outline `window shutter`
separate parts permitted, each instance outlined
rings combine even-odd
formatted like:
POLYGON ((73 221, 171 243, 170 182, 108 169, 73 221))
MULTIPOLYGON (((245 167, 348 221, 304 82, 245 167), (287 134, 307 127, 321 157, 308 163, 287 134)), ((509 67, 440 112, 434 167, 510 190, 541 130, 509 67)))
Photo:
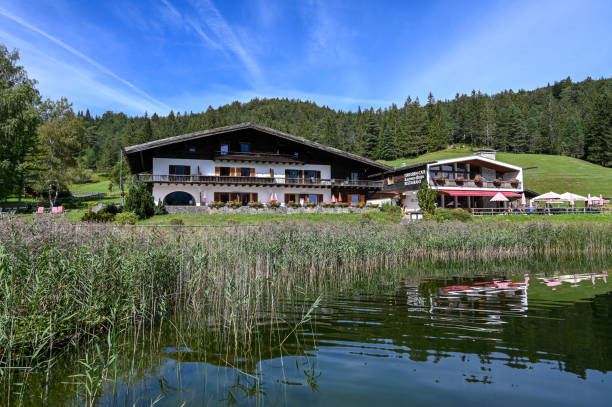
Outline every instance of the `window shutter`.
POLYGON ((220 176, 220 167, 215 167, 215 174, 216 176, 220 176))
POLYGON ((255 168, 250 168, 250 175, 251 177, 255 177, 255 168))
POLYGON ((317 203, 319 204, 323 202, 323 194, 318 194, 317 197, 317 203))
MULTIPOLYGON (((220 202, 220 193, 218 192, 214 192, 214 201, 218 202, 219 200, 220 202)), ((219 168, 218 166, 217 169, 219 168)))
POLYGON ((230 167, 229 174, 231 176, 235 176, 235 169, 234 167, 230 167))
POLYGON ((256 193, 252 193, 251 196, 251 200, 254 202, 258 202, 258 194, 256 193))
POLYGON ((284 199, 285 203, 289 203, 291 200, 291 195, 289 194, 285 194, 284 199))

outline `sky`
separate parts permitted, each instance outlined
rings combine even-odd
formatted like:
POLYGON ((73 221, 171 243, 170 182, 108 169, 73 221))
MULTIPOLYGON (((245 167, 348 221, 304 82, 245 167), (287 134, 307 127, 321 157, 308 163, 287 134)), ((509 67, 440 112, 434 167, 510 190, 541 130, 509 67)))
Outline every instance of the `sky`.
POLYGON ((389 107, 393 102, 401 106, 409 95, 424 101, 430 91, 438 99, 452 99, 456 93, 469 93, 474 89, 491 94, 506 89, 533 89, 570 76, 574 81, 612 76, 612 1, 520 1, 516 0, 460 1, 338 1, 212 0, 90 1, 44 0, 0 0, 0 44, 20 52, 20 62, 37 82, 42 96, 57 99, 66 96, 76 109, 101 114, 108 110, 133 115, 189 111, 198 112, 235 101, 246 102, 253 98, 296 98, 347 111, 365 107, 389 107))

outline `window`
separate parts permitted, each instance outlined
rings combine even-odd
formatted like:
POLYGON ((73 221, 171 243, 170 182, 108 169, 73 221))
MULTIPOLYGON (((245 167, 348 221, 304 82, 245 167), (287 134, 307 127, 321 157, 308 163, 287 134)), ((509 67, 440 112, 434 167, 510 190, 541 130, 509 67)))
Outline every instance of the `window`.
POLYGON ((223 155, 227 155, 229 151, 229 144, 221 144, 220 151, 222 156, 223 155))
POLYGON ((356 204, 354 203, 359 203, 359 196, 357 195, 350 195, 351 201, 351 203, 356 204))
POLYGON ((249 168, 240 168, 240 176, 244 177, 248 177, 251 176, 251 169, 249 168))
POLYGON ((219 196, 219 201, 224 202, 229 202, 230 194, 228 193, 220 193, 219 196))
POLYGON ((286 170, 285 173, 285 177, 288 178, 296 179, 300 177, 299 176, 300 171, 298 170, 286 170))
POLYGON ((240 151, 243 153, 248 153, 250 150, 250 144, 248 143, 240 143, 240 151))
POLYGON ((293 154, 293 158, 297 159, 299 158, 299 154, 298 152, 294 152, 293 154))
POLYGON ((352 171, 354 172, 351 172, 350 176, 350 180, 353 181, 357 181, 359 177, 359 174, 360 173, 352 171))
POLYGON ((316 194, 309 194, 308 197, 308 201, 311 203, 318 203, 318 195, 316 194))
POLYGON ((190 175, 190 166, 176 165, 170 165, 169 168, 169 174, 172 175, 190 175))
POLYGON ((190 146, 188 150, 190 150, 188 151, 192 153, 196 152, 196 147, 194 146, 190 146))
POLYGON ((222 176, 230 176, 230 167, 220 167, 220 171, 219 175, 222 176))

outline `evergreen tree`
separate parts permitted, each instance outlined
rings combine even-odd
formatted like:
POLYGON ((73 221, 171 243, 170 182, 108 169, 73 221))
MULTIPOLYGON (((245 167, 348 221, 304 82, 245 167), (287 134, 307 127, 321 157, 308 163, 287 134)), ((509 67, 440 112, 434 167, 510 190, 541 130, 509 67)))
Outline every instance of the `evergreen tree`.
POLYGON ((381 141, 379 159, 386 160, 392 160, 396 158, 396 154, 393 143, 393 139, 390 131, 389 126, 385 125, 383 131, 381 141))
POLYGON ((366 122, 364 144, 364 153, 366 157, 371 158, 377 158, 377 151, 380 128, 376 119, 376 118, 372 112, 370 112, 367 117, 366 122))

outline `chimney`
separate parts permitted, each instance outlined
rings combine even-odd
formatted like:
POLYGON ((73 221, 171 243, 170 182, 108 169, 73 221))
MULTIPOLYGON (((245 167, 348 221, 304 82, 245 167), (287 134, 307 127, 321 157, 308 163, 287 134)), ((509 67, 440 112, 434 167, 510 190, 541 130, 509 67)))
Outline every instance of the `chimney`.
POLYGON ((496 160, 496 150, 490 149, 478 149, 474 154, 474 155, 493 160, 496 160))

